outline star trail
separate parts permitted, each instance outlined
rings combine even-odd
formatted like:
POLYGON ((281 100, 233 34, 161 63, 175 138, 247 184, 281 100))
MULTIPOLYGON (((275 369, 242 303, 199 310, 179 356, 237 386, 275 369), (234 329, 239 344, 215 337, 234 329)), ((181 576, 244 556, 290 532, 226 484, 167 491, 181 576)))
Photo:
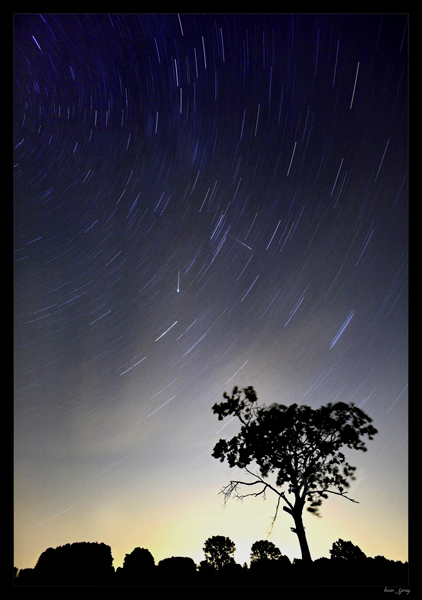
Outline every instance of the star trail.
MULTIPOLYGON (((313 556, 325 556, 338 537, 357 543, 367 555, 407 561, 407 285, 408 279, 407 14, 176 14, 14 14, 14 439, 15 563, 18 568, 33 567, 44 549, 77 541, 98 541, 111 545, 115 567, 137 546, 148 548, 157 560, 174 555, 203 559, 202 548, 207 536, 226 535, 237 544, 237 562, 248 561, 251 543, 266 537, 273 511, 271 500, 228 504, 224 510, 219 492, 233 472, 210 456, 220 430, 210 407, 235 386, 255 386, 260 403, 303 403, 314 407, 339 400, 365 407, 379 433, 365 455, 350 457, 359 470, 352 491, 359 505, 335 497, 323 504, 322 519, 304 517, 313 556)), ((282 514, 270 538, 291 559, 301 554, 282 514)), ((227 424, 224 434, 235 434, 235 422, 227 424)))

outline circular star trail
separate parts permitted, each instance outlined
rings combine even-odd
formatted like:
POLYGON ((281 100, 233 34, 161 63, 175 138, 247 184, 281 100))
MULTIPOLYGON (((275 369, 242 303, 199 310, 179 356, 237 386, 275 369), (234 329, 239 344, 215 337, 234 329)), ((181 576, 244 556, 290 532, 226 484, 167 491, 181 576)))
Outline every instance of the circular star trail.
MULTIPOLYGON (((45 548, 75 541, 100 541, 111 544, 116 567, 135 546, 148 547, 157 560, 174 554, 192 556, 199 562, 204 539, 221 532, 247 548, 265 536, 272 509, 270 502, 254 505, 254 523, 240 504, 222 511, 218 492, 232 472, 210 457, 220 433, 210 407, 235 386, 254 385, 260 401, 319 405, 340 400, 365 408, 380 433, 364 457, 357 456, 359 509, 331 500, 323 512, 324 526, 309 520, 309 542, 322 557, 338 536, 358 544, 367 553, 407 561, 407 46, 407 15, 192 14, 17 14, 14 18, 14 114, 15 566, 31 567, 45 548), (385 521, 396 522, 387 536, 385 521)), ((283 519, 273 535, 283 554, 299 555, 283 519)), ((234 435, 234 422, 221 435, 234 435)))

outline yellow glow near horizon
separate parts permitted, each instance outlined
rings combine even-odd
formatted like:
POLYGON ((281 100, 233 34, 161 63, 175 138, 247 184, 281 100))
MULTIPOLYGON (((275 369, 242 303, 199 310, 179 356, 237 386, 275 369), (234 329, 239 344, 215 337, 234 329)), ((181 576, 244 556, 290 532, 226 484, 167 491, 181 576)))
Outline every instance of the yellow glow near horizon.
MULTIPOLYGON (((160 560, 173 556, 190 556, 198 565, 205 557, 202 549, 207 538, 216 535, 224 535, 233 540, 236 546, 235 559, 238 564, 249 563, 251 546, 256 540, 269 539, 291 560, 301 555, 297 537, 290 529, 294 522, 289 515, 281 510, 270 537, 267 536, 275 506, 275 499, 268 495, 267 500, 248 498, 242 502, 231 499, 223 508, 222 499, 214 488, 212 494, 203 494, 191 498, 186 494, 186 501, 179 496, 173 503, 168 497, 142 512, 136 504, 118 496, 104 502, 101 509, 94 505, 81 514, 71 510, 31 531, 32 547, 25 547, 25 540, 16 540, 16 567, 21 568, 34 567, 39 556, 45 549, 78 541, 97 541, 110 545, 116 568, 123 565, 124 557, 136 547, 145 547, 153 554, 156 565, 160 560)), ((386 515, 363 504, 353 504, 342 498, 331 497, 322 505, 322 517, 318 518, 304 511, 304 522, 312 558, 329 557, 329 551, 334 541, 340 538, 356 543, 368 556, 382 555, 393 560, 408 561, 407 536, 403 534, 407 527, 405 516, 393 522, 386 515)))

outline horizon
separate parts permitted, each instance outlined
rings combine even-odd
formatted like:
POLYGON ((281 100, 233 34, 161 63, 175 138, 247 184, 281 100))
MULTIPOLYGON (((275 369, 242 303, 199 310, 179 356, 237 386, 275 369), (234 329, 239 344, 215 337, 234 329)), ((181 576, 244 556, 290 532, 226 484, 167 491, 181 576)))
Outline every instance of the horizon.
MULTIPOLYGON (((195 560, 192 556, 182 555, 174 555, 163 557, 157 559, 152 555, 154 559, 154 565, 157 566, 163 560, 170 558, 191 558, 195 563, 198 568, 202 561, 206 562, 206 558, 204 552, 202 552, 203 556, 200 560, 195 560)), ((236 557, 238 551, 237 546, 234 555, 235 563, 243 567, 246 565, 249 569, 251 566, 251 548, 249 549, 248 560, 237 560, 236 557)), ((101 544, 101 541, 92 541, 80 540, 57 546, 60 547, 67 545, 71 545, 77 543, 94 543, 101 544)), ((114 571, 118 568, 123 568, 124 558, 119 565, 115 565, 115 560, 112 548, 110 547, 113 563, 114 571)), ((324 558, 331 560, 331 556, 329 552, 329 556, 317 557, 312 559, 312 562, 318 561, 319 559, 324 558)), ((288 557, 291 564, 295 561, 302 561, 301 557, 295 557, 292 559, 288 557)), ((143 548, 138 546, 125 554, 129 555, 136 548, 143 548)), ((384 556, 381 557, 387 560, 395 560, 384 556)), ((366 555, 366 558, 375 558, 375 556, 371 556, 366 555)), ((394 561, 397 562, 407 563, 409 561, 394 561)), ((281 553, 281 558, 288 555, 281 553)), ((26 568, 35 568, 36 564, 34 567, 23 567, 26 568)), ((254 542, 250 543, 252 548, 254 542)), ((22 569, 18 567, 18 572, 22 569)), ((254 540, 258 542, 263 540, 254 540)), ((147 547, 143 549, 149 550, 147 547)), ((279 549, 276 544, 275 547, 279 549)), ((382 555, 375 555, 380 556, 382 555)))

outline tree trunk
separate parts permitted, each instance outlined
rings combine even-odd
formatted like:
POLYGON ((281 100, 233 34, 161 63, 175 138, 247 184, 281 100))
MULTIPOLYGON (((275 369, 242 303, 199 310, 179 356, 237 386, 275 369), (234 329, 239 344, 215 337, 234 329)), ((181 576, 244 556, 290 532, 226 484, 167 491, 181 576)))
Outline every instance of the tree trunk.
POLYGON ((312 561, 308 545, 304 526, 303 525, 302 517, 301 513, 297 514, 291 514, 295 522, 295 526, 294 531, 298 537, 302 555, 302 560, 306 563, 311 563, 312 561))
MULTIPOLYGON (((296 502, 295 506, 292 506, 289 502, 289 507, 285 506, 284 505, 283 510, 291 515, 294 520, 295 524, 295 528, 291 528, 292 531, 296 533, 298 537, 302 555, 302 560, 306 563, 311 563, 312 561, 306 537, 305 529, 303 525, 302 514, 304 503, 300 500, 296 502)), ((286 501, 285 496, 284 499, 286 501)))

